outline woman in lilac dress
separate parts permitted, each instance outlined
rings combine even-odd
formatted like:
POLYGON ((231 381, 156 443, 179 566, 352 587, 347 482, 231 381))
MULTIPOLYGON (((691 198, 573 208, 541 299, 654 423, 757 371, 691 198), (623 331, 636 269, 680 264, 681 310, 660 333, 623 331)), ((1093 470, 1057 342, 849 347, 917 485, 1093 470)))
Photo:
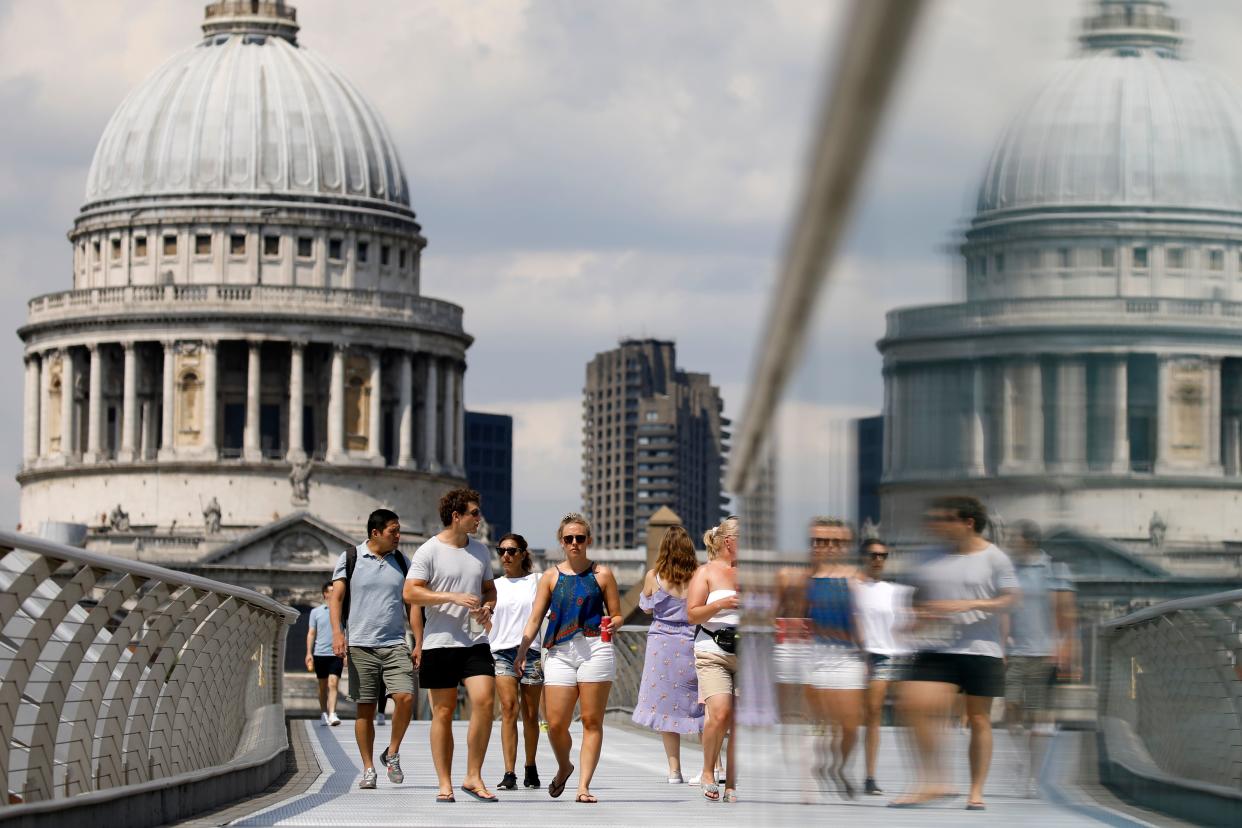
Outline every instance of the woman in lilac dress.
POLYGON ((694 628, 687 619, 686 590, 698 564, 693 544, 684 528, 674 525, 666 533, 662 541, 655 567, 646 574, 639 607, 653 614, 653 621, 649 629, 640 692, 633 715, 634 722, 662 733, 668 764, 670 785, 683 783, 680 759, 680 735, 702 732, 705 708, 697 700, 698 692, 693 645, 694 628))

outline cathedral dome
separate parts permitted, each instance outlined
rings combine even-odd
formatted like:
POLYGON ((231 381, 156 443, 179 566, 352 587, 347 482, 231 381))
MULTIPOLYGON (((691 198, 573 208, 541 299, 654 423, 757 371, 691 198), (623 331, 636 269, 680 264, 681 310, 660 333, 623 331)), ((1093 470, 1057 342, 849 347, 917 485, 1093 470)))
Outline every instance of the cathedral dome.
POLYGON ((987 219, 1011 211, 1108 208, 1185 209, 1242 212, 1242 98, 1234 85, 1202 67, 1180 59, 1178 22, 1167 14, 1166 3, 1149 0, 1101 0, 1096 16, 1087 19, 1082 39, 1085 53, 1068 63, 1022 110, 994 150, 978 193, 978 219, 987 219))
POLYGON ((343 202, 409 213, 410 202, 405 175, 390 136, 378 114, 349 81, 320 57, 297 44, 295 11, 278 0, 255 2, 224 0, 208 5, 203 41, 171 58, 128 95, 111 118, 97 146, 87 180, 85 210, 129 199, 251 198, 343 202))

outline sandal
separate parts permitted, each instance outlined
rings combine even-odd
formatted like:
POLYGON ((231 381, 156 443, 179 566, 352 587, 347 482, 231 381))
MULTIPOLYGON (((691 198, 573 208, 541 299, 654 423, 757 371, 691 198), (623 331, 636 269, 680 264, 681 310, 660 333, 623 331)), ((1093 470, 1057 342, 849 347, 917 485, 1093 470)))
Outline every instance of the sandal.
POLYGON ((717 784, 712 784, 706 783, 701 785, 702 792, 705 799, 712 802, 718 802, 721 798, 720 790, 717 784))
POLYGON ((453 794, 437 794, 435 801, 438 803, 453 803, 456 801, 453 794))
POLYGON ((477 800, 482 802, 493 803, 499 802, 499 798, 495 795, 488 792, 484 793, 487 789, 475 789, 462 785, 460 789, 477 800))
POLYGON ((596 797, 588 793, 583 794, 581 793, 576 796, 576 802, 580 803, 591 804, 597 803, 598 801, 596 797))
POLYGON ((987 809, 985 803, 981 802, 968 802, 964 809, 968 811, 984 811, 987 809))
POLYGON ((568 770, 563 778, 558 776, 554 777, 549 784, 547 789, 550 796, 556 798, 562 794, 569 778, 575 768, 571 763, 568 770))
POLYGON ((723 794, 721 802, 730 803, 735 803, 738 801, 736 791, 731 788, 726 788, 723 794))

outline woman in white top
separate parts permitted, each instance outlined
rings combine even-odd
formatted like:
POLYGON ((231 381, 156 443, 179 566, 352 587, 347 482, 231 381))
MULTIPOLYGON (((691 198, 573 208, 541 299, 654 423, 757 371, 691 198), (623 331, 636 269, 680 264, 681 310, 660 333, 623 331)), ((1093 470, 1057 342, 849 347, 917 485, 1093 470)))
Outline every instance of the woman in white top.
POLYGON ((736 637, 739 623, 736 562, 739 525, 737 517, 731 516, 703 535, 709 561, 696 570, 687 592, 687 615, 690 623, 698 626, 694 644, 696 673, 699 685, 699 698, 706 707, 706 719, 702 736, 703 764, 701 783, 704 797, 710 801, 736 802, 736 778, 734 739, 728 738, 725 787, 723 795, 713 780, 714 765, 726 738, 732 731, 734 719, 734 698, 737 693, 736 675, 737 671, 736 637))
POLYGON ((517 789, 517 781, 515 773, 519 696, 523 723, 525 756, 524 788, 540 788, 540 782, 536 765, 536 754, 539 735, 539 704, 544 680, 536 642, 532 644, 532 654, 527 659, 520 680, 514 664, 524 627, 530 615, 540 575, 532 573, 532 562, 526 541, 520 534, 508 533, 500 539, 497 549, 504 576, 495 580, 497 600, 488 629, 490 646, 495 662, 496 687, 501 707, 501 730, 505 775, 497 787, 509 790, 517 789))

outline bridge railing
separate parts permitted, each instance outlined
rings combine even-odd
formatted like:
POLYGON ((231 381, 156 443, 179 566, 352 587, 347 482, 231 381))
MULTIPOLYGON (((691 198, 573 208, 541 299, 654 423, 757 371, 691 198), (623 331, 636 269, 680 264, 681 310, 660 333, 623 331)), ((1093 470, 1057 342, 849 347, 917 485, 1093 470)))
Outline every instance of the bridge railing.
MULTIPOLYGON (((236 798, 240 772, 261 771, 253 784, 282 769, 286 742, 282 701, 284 628, 298 613, 256 592, 147 564, 105 556, 19 534, 0 532, 0 782, 7 796, 0 806, 0 823, 19 816, 27 824, 85 802, 105 803, 154 792, 166 802, 161 790, 226 777, 236 798)), ((176 807, 150 819, 154 822, 177 817, 176 807)), ((199 808, 211 797, 197 796, 199 808)))
POLYGON ((1100 625, 1099 721, 1101 742, 1101 774, 1105 781, 1142 803, 1207 824, 1242 824, 1242 589, 1218 594, 1165 602, 1100 625))

